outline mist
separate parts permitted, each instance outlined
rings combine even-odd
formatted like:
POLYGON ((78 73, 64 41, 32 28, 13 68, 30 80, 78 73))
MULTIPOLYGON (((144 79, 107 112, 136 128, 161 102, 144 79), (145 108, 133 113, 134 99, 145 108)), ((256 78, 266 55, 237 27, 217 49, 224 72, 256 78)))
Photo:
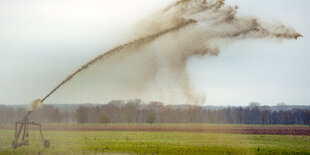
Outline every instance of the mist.
POLYGON ((121 45, 93 59, 72 74, 55 88, 51 93, 55 91, 70 80, 72 80, 56 93, 54 98, 58 100, 76 102, 102 102, 117 99, 126 99, 139 98, 145 100, 154 100, 163 102, 167 104, 203 104, 206 99, 203 92, 198 88, 193 87, 189 78, 186 67, 188 60, 194 57, 207 55, 216 56, 220 53, 220 47, 225 46, 234 41, 248 39, 274 38, 283 39, 296 39, 302 35, 298 33, 292 28, 280 24, 266 23, 255 18, 251 17, 242 17, 236 16, 238 6, 229 6, 224 4, 224 1, 217 1, 189 0, 187 1, 178 1, 142 21, 137 24, 136 36, 136 40, 121 45))

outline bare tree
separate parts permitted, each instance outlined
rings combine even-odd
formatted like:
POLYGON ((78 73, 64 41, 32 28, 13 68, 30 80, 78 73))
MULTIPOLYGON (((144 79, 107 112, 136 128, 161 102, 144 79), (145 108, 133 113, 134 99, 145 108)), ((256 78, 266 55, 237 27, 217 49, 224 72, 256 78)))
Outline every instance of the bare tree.
POLYGON ((152 112, 151 112, 147 115, 146 120, 146 122, 151 124, 151 125, 155 122, 156 118, 155 114, 152 112))
POLYGON ((104 113, 100 113, 99 120, 100 123, 104 123, 106 125, 108 123, 110 123, 110 116, 106 113, 102 112, 104 113))
POLYGON ((77 120, 78 123, 83 123, 81 124, 85 123, 88 123, 88 114, 89 108, 84 106, 80 106, 77 110, 76 112, 77 120))

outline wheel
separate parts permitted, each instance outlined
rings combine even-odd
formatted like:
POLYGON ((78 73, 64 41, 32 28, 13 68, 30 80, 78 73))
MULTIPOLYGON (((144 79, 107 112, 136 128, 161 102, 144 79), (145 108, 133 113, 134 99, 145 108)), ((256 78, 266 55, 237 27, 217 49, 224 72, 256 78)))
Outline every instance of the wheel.
POLYGON ((44 146, 45 148, 49 148, 50 146, 50 141, 46 139, 45 141, 44 139, 44 146))
POLYGON ((23 143, 23 145, 29 145, 29 141, 27 140, 26 139, 23 143))
POLYGON ((12 143, 12 148, 15 149, 18 147, 18 143, 17 140, 13 140, 12 143))

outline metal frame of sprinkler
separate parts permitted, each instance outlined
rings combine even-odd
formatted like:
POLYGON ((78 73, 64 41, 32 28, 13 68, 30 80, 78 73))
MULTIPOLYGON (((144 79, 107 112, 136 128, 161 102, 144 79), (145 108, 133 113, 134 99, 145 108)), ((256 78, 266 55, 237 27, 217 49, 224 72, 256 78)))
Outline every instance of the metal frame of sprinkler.
POLYGON ((38 126, 40 131, 41 138, 44 144, 45 149, 50 147, 50 141, 48 139, 44 139, 44 137, 42 131, 42 125, 31 120, 29 120, 28 116, 34 111, 28 111, 28 112, 22 120, 15 123, 15 137, 13 141, 12 142, 12 148, 14 148, 15 149, 24 145, 29 145, 29 141, 24 138, 29 137, 29 133, 28 132, 29 126, 38 126), (20 143, 18 141, 21 134, 21 132, 23 132, 22 139, 20 143), (19 130, 18 128, 19 125, 19 130))
MULTIPOLYGON (((29 145, 29 141, 24 138, 30 137, 28 132, 29 126, 38 126, 39 128, 41 138, 43 142, 45 148, 50 148, 50 142, 48 139, 44 139, 44 137, 42 131, 42 125, 31 120, 30 121, 28 117, 33 111, 34 110, 29 110, 31 111, 28 111, 24 118, 22 120, 15 123, 15 134, 14 138, 12 142, 12 148, 14 148, 15 149, 24 145, 29 145), (19 142, 19 138, 21 134, 21 133, 23 129, 23 134, 21 142, 19 142), (19 128, 18 130, 18 126, 19 124, 19 128)), ((59 85, 48 94, 41 100, 39 101, 42 103, 52 94, 60 87, 65 83, 62 83, 59 85)))

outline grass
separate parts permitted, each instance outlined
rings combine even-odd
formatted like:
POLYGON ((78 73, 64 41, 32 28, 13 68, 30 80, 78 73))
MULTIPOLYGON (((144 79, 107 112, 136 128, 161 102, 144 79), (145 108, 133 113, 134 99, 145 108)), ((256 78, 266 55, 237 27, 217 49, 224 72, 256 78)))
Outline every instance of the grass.
POLYGON ((30 137, 28 137, 30 145, 21 147, 15 150, 10 147, 14 134, 14 130, 0 130, 0 154, 91 154, 114 153, 143 154, 310 154, 310 136, 270 135, 250 135, 210 133, 174 132, 129 132, 107 131, 44 131, 44 136, 50 140, 51 144, 51 148, 45 149, 40 139, 38 131, 29 131, 30 137))
MULTIPOLYGON (((92 126, 96 126, 101 127, 99 126, 106 127, 119 127, 123 128, 124 127, 138 127, 142 128, 147 127, 147 128, 152 127, 163 127, 182 128, 186 128, 190 129, 195 127, 200 129, 212 127, 242 127, 240 128, 247 127, 258 127, 256 128, 265 127, 292 127, 305 128, 309 128, 310 126, 306 125, 258 125, 238 124, 203 124, 199 123, 195 124, 190 123, 188 124, 184 124, 162 123, 158 123, 151 125, 152 124, 142 123, 108 123, 107 125, 103 124, 91 123, 86 124, 68 123, 50 123, 44 124, 43 122, 43 128, 48 128, 50 127, 55 128, 68 127, 77 126, 81 126, 87 128, 92 126)), ((1 129, 14 129, 15 124, 4 124, 1 126, 6 128, 0 128, 1 129)))

